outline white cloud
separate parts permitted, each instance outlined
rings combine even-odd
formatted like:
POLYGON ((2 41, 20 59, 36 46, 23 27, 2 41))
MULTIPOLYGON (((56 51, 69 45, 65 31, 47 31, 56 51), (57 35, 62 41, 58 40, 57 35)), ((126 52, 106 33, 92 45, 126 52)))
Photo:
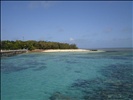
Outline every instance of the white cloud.
POLYGON ((106 28, 106 30, 105 28, 103 32, 106 33, 110 33, 114 30, 111 28, 106 28))
POLYGON ((30 9, 41 7, 48 8, 54 5, 55 3, 55 1, 31 1, 29 4, 29 8, 32 8, 30 9))
POLYGON ((132 28, 126 27, 122 29, 121 28, 121 32, 126 33, 132 33, 132 28))
POLYGON ((65 29, 61 28, 57 31, 60 32, 61 32, 61 33, 65 31, 63 30, 65 29))
POLYGON ((69 39, 70 42, 74 42, 74 39, 72 38, 69 39))

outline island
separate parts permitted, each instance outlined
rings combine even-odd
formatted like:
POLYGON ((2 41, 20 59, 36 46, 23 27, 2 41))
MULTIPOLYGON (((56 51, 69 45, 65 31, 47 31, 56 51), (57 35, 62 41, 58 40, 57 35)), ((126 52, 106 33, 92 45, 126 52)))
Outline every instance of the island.
POLYGON ((32 52, 46 52, 44 53, 53 52, 87 52, 91 53, 96 52, 105 52, 101 50, 93 50, 83 49, 79 49, 76 45, 76 44, 61 43, 57 42, 43 41, 38 41, 32 40, 24 41, 18 40, 14 41, 4 40, 5 41, 1 41, 1 56, 10 56, 23 53, 32 52))

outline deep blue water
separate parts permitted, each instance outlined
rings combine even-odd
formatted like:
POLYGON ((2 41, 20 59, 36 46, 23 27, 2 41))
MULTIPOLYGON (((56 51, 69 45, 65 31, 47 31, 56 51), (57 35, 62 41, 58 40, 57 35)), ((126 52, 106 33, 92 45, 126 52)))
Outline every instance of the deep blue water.
POLYGON ((1 100, 133 100, 133 51, 111 51, 110 52, 96 53, 28 53, 10 57, 6 57, 1 59, 1 100))

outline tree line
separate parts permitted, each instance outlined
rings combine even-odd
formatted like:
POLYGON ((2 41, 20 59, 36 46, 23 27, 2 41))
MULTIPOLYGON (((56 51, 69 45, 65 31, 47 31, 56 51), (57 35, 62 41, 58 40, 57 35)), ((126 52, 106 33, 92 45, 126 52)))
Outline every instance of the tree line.
POLYGON ((74 44, 62 43, 56 42, 42 41, 29 40, 27 41, 16 40, 16 41, 3 40, 2 42, 1 40, 1 50, 10 50, 25 49, 31 50, 38 49, 44 49, 42 50, 51 49, 77 49, 77 46, 74 44))

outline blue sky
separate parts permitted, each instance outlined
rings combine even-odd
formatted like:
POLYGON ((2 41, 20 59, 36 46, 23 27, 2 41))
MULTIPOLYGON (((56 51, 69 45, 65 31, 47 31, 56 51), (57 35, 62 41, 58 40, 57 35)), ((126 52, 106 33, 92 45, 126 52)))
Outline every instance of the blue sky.
POLYGON ((1 6, 1 39, 4 40, 35 40, 54 41, 59 42, 74 43, 80 48, 101 48, 124 47, 132 47, 133 42, 132 41, 133 36, 132 34, 133 28, 132 24, 133 22, 132 18, 133 14, 133 2, 131 1, 96 1, 2 1, 1 6))

